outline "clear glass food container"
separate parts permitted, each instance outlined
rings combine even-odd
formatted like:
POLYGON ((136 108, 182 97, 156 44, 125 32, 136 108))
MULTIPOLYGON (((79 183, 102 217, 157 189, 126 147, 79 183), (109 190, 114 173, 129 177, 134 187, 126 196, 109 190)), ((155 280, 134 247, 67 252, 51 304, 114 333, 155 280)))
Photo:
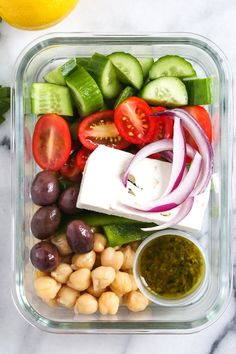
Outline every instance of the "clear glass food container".
POLYGON ((230 70, 225 56, 217 46, 205 38, 193 34, 165 33, 146 35, 101 35, 78 33, 58 33, 41 37, 24 49, 17 62, 14 75, 12 103, 12 172, 13 256, 13 295, 16 306, 27 321, 45 331, 62 333, 191 333, 205 328, 222 314, 229 300, 232 284, 231 231, 232 151, 233 123, 232 80, 230 70), (88 57, 97 52, 107 54, 115 51, 126 51, 138 57, 157 57, 169 54, 181 55, 194 64, 199 76, 212 76, 214 80, 214 103, 209 109, 213 122, 214 168, 210 199, 202 232, 204 236, 199 239, 208 256, 211 276, 207 290, 202 298, 193 304, 183 307, 161 307, 154 304, 141 313, 130 313, 126 307, 121 307, 117 315, 113 316, 91 315, 75 315, 72 310, 50 307, 37 297, 34 290, 34 270, 29 260, 29 251, 36 241, 30 230, 30 221, 35 209, 30 197, 30 187, 38 168, 31 156, 30 144, 36 118, 30 111, 30 89, 32 82, 40 81, 45 73, 69 58, 77 56, 88 57))

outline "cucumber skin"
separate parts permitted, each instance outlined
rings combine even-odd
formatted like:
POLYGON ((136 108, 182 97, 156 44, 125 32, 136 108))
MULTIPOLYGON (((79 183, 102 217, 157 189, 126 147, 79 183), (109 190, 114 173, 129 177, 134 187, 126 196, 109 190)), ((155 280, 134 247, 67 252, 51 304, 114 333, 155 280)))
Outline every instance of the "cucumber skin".
POLYGON ((127 86, 120 94, 115 102, 114 107, 115 108, 117 108, 119 104, 120 104, 125 100, 130 97, 135 95, 136 94, 136 90, 132 87, 131 86, 127 86))
MULTIPOLYGON (((36 114, 36 115, 49 113, 53 113, 65 116, 73 116, 73 111, 71 99, 69 90, 67 87, 48 83, 33 83, 31 87, 31 107, 32 113, 36 114), (59 95, 63 108, 62 106, 60 110, 57 106, 61 103, 56 103, 56 107, 55 109, 49 109, 48 107, 44 108, 40 108, 40 100, 45 101, 45 95, 48 100, 50 106, 50 100, 55 101, 58 100, 59 95)), ((53 103, 55 105, 54 101, 53 103)))
POLYGON ((189 77, 194 77, 196 76, 196 72, 193 67, 192 64, 182 57, 175 55, 167 55, 160 58, 154 63, 150 69, 149 74, 149 79, 152 80, 165 76, 170 77, 177 77, 181 79, 189 77), (175 62, 176 60, 176 73, 173 72, 172 67, 173 69, 173 63, 171 64, 172 66, 168 67, 170 63, 170 61, 175 62), (165 72, 159 70, 161 66, 166 66, 165 72), (158 70, 161 71, 158 74, 158 70), (182 74, 181 71, 181 67, 182 69, 182 74), (179 74, 178 72, 179 69, 179 74), (167 72, 170 71, 169 73, 167 72))
MULTIPOLYGON (((175 77, 161 77, 159 78, 149 82, 144 86, 139 95, 143 99, 150 104, 155 105, 159 105, 171 108, 174 108, 184 106, 188 104, 188 97, 186 88, 183 82, 179 79, 175 77), (155 84, 159 83, 164 80, 173 81, 173 80, 178 83, 182 90, 185 95, 185 96, 182 102, 175 103, 173 102, 161 100, 156 96, 156 98, 150 98, 150 96, 147 92, 150 88, 151 86, 155 87, 155 84)), ((155 90, 155 88, 151 89, 155 90)))
POLYGON ((133 224, 117 224, 107 225, 103 227, 104 232, 108 240, 109 246, 114 247, 123 245, 128 243, 145 239, 147 237, 153 233, 154 232, 149 232, 143 231, 142 232, 141 227, 151 227, 155 225, 156 224, 148 223, 139 224, 141 223, 135 223, 133 224))
POLYGON ((122 88, 122 87, 117 78, 116 71, 112 63, 109 58, 104 55, 97 53, 95 53, 91 58, 88 64, 87 70, 95 80, 100 88, 105 99, 112 99, 116 97, 120 92, 122 88), (111 80, 114 80, 112 86, 110 83, 110 86, 103 82, 105 73, 103 73, 107 70, 110 71, 110 75, 114 78, 111 80))
POLYGON ((74 100, 81 117, 87 116, 97 111, 103 107, 103 97, 101 92, 96 82, 88 72, 82 67, 78 67, 71 72, 67 77, 66 75, 66 80, 67 86, 71 89, 74 100))
POLYGON ((111 54, 110 53, 109 57, 111 60, 116 69, 118 78, 124 85, 130 85, 139 90, 142 87, 143 83, 143 71, 141 65, 138 60, 138 59, 129 53, 119 52, 115 52, 111 54), (128 60, 132 61, 136 68, 139 73, 134 76, 139 79, 138 82, 134 82, 126 75, 120 69, 117 65, 117 62, 120 61, 119 58, 128 60))
POLYGON ((199 79, 201 78, 198 78, 190 80, 186 79, 182 81, 185 85, 188 93, 188 104, 191 105, 208 105, 213 103, 212 82, 212 78, 207 78, 199 79))

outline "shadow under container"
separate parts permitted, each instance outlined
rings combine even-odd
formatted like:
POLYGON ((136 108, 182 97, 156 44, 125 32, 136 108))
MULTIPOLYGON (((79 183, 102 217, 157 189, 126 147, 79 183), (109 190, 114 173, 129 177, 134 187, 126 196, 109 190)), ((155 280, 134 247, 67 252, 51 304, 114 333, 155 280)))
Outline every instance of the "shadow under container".
POLYGON ((39 38, 24 49, 17 62, 14 76, 12 102, 12 198, 13 268, 12 291, 15 304, 25 319, 31 324, 49 332, 64 333, 171 333, 182 334, 195 332, 207 327, 223 313, 229 301, 232 286, 231 227, 232 181, 232 147, 233 129, 232 84, 231 74, 225 56, 217 46, 207 39, 194 34, 164 33, 137 35, 101 35, 78 33, 56 33, 39 38), (193 64, 199 76, 213 76, 214 103, 209 108, 213 124, 214 170, 209 203, 199 241, 206 252, 209 262, 210 280, 204 295, 196 302, 187 306, 163 307, 153 304, 141 313, 132 313, 122 306, 116 316, 88 315, 75 315, 72 310, 61 308, 51 308, 36 296, 34 288, 34 270, 29 260, 30 249, 36 241, 30 230, 30 221, 35 209, 30 197, 30 186, 35 175, 39 170, 31 155, 31 140, 36 119, 31 113, 30 102, 30 89, 32 82, 41 81, 45 73, 73 57, 89 57, 95 52, 106 54, 116 51, 123 51, 131 53, 138 57, 152 57, 157 58, 164 55, 171 54, 183 56, 193 64))

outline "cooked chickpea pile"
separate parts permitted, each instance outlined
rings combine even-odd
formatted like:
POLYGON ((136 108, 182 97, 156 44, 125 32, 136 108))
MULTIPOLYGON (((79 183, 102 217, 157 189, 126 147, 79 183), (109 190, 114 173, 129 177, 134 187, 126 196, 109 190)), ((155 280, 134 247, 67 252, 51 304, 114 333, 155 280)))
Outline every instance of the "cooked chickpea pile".
POLYGON ((62 262, 50 273, 44 273, 40 271, 36 271, 35 276, 35 289, 38 296, 44 301, 52 306, 60 305, 70 309, 73 308, 75 313, 88 315, 96 313, 98 311, 103 315, 115 315, 118 311, 120 304, 126 304, 130 311, 137 312, 145 310, 149 303, 148 299, 138 290, 132 272, 133 261, 137 245, 135 243, 118 248, 108 247, 106 237, 99 233, 95 233, 93 250, 87 253, 79 254, 73 254, 71 249, 67 242, 65 235, 61 235, 56 237, 52 237, 51 241, 58 249, 62 257, 62 262))

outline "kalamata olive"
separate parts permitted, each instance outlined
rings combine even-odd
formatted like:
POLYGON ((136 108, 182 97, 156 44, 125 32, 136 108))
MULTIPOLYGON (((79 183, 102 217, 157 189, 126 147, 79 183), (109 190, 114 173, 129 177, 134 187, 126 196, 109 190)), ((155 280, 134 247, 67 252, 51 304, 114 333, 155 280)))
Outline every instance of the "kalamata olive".
POLYGON ((77 220, 73 220, 75 221, 70 222, 67 227, 66 235, 68 243, 73 251, 81 254, 89 252, 93 249, 94 237, 94 236, 90 228, 83 221, 77 220))
POLYGON ((61 219, 61 213, 59 209, 56 205, 52 205, 50 206, 46 206, 42 207, 35 212, 31 221, 31 230, 34 236, 39 239, 45 239, 54 234, 58 227, 60 223, 61 219))
POLYGON ((73 214, 77 212, 79 210, 76 208, 76 204, 80 188, 78 187, 80 186, 72 186, 68 188, 61 194, 61 195, 59 199, 58 205, 61 210, 66 214, 73 214))
POLYGON ((49 171, 42 171, 37 174, 34 179, 32 184, 31 191, 31 196, 34 203, 38 205, 44 206, 49 205, 55 203, 59 196, 60 190, 59 183, 54 173, 53 173, 49 171))
POLYGON ((59 253, 56 246, 48 242, 42 241, 33 246, 30 253, 30 259, 34 267, 44 272, 50 272, 57 268, 61 261, 59 253))

